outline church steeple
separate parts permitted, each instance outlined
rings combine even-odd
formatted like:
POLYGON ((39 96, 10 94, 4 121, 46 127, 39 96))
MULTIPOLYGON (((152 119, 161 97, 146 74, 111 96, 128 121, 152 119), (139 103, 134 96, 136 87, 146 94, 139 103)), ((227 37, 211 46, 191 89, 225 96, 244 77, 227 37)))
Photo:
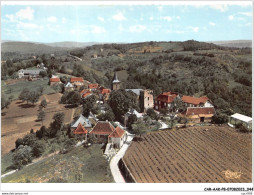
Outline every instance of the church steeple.
POLYGON ((112 90, 116 90, 120 89, 120 83, 121 83, 118 78, 117 75, 117 71, 116 73, 115 71, 114 76, 112 83, 112 90))

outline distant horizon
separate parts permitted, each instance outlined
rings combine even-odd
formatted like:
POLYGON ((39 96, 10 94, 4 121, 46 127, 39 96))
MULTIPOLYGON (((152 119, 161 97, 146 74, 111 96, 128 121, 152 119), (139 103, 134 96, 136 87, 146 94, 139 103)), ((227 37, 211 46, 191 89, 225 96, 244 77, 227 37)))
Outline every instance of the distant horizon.
MULTIPOLYGON (((89 41, 85 42, 73 41, 65 41, 49 42, 44 42, 30 41, 26 41, 10 40, 1 40, 1 42, 21 42, 38 43, 46 44, 55 43, 71 42, 76 43, 98 43, 109 44, 114 43, 127 44, 136 43, 151 42, 171 42, 169 39, 169 41, 155 41, 151 40, 151 41, 133 42, 99 42, 89 41)), ((179 40, 171 41, 174 42, 183 42, 187 41, 192 40, 200 42, 208 42, 206 43, 213 42, 220 42, 237 41, 253 41, 250 39, 243 39, 227 40, 222 40, 206 41, 201 41, 193 39, 188 39, 190 40, 177 41, 179 40)))
POLYGON ((1 5, 1 28, 2 40, 10 40, 47 43, 64 42, 67 40, 70 42, 102 42, 117 43, 121 42, 130 43, 156 41, 176 41, 195 40, 205 42, 235 40, 252 40, 252 4, 244 4, 235 5, 228 3, 223 4, 214 2, 213 4, 179 5, 95 5, 1 5))

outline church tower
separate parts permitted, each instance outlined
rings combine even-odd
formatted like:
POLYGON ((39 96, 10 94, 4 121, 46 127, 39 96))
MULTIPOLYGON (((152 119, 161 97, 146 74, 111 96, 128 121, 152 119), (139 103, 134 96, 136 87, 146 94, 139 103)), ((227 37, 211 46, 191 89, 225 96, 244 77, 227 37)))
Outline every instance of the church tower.
POLYGON ((118 79, 117 74, 115 71, 114 77, 112 83, 112 90, 116 90, 120 89, 120 83, 121 83, 118 79))

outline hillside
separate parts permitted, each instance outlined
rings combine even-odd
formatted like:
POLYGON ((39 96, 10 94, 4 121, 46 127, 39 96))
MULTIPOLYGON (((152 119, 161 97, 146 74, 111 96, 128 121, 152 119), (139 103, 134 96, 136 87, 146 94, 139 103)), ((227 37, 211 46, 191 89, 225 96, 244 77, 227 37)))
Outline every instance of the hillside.
MULTIPOLYGON (((251 106, 252 100, 251 96, 252 76, 252 52, 251 48, 240 48, 224 47, 210 43, 189 40, 182 42, 146 42, 126 44, 106 44, 94 45, 83 48, 78 48, 67 51, 72 55, 80 57, 83 61, 78 61, 66 55, 60 55, 54 60, 47 57, 42 60, 46 66, 60 72, 83 77, 87 80, 98 83, 106 87, 110 87, 114 71, 122 71, 119 75, 119 79, 122 80, 122 88, 142 88, 153 89, 155 98, 159 94, 165 91, 175 91, 185 95, 198 96, 205 95, 209 97, 215 105, 218 112, 227 115, 236 112, 251 116, 251 106)), ((2 66, 2 74, 8 74, 8 67, 2 66)))
POLYGON ((71 48, 76 48, 85 47, 97 44, 101 44, 103 43, 89 42, 73 42, 67 41, 66 42, 62 42, 46 43, 43 44, 53 47, 61 47, 66 48, 64 47, 71 48))

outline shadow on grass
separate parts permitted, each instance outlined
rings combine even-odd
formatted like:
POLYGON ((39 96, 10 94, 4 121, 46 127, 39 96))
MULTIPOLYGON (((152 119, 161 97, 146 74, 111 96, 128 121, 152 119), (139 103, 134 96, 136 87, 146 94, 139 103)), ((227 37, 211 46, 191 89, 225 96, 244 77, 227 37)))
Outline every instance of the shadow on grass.
POLYGON ((25 108, 33 108, 37 105, 27 104, 21 104, 17 106, 20 106, 18 107, 25 108))
POLYGON ((76 105, 66 105, 63 107, 71 109, 73 108, 76 108, 78 106, 76 105))
POLYGON ((141 137, 134 137, 133 140, 135 142, 139 142, 143 140, 143 138, 141 137))
POLYGON ((16 102, 16 104, 20 104, 24 102, 20 101, 18 102, 16 102))

